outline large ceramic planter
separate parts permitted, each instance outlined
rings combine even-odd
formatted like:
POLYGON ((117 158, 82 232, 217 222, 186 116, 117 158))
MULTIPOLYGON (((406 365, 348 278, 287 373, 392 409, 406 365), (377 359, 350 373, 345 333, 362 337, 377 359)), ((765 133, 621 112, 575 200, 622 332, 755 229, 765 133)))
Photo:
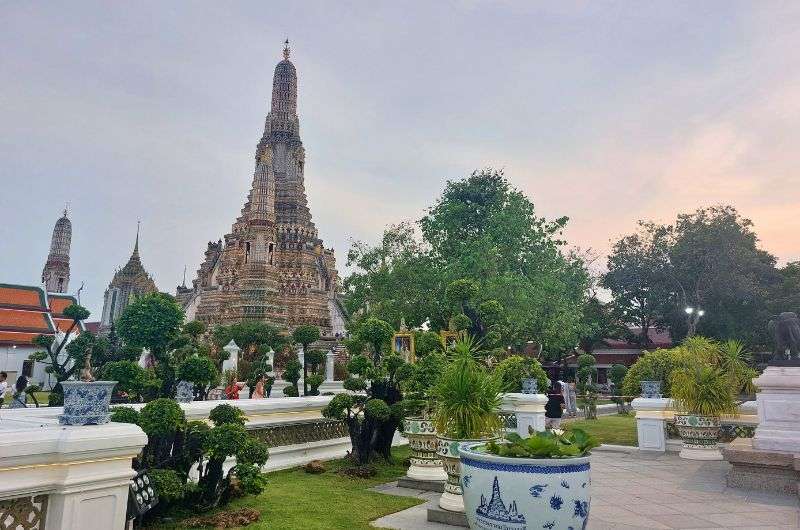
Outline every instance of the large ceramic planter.
POLYGON ((404 419, 404 435, 409 441, 409 445, 411 449, 410 466, 407 472, 407 477, 414 480, 425 481, 443 481, 447 479, 441 460, 437 455, 438 442, 436 436, 433 421, 426 418, 417 417, 404 419))
POLYGON ((588 523, 590 504, 590 466, 589 457, 558 459, 538 459, 501 457, 481 452, 482 443, 463 444, 460 450, 464 508, 470 529, 494 530, 559 529, 585 529, 588 523))
POLYGON ((717 445, 721 432, 720 421, 718 417, 684 414, 675 414, 675 425, 683 441, 683 446, 680 454, 681 458, 696 460, 722 460, 723 457, 717 445))
POLYGON ((662 397, 661 390, 661 380, 645 380, 640 382, 641 392, 642 398, 655 399, 659 399, 662 397))
POLYGON ((437 455, 441 459, 443 467, 447 477, 444 487, 444 491, 439 501, 439 506, 443 509, 456 512, 464 512, 464 507, 460 477, 460 472, 461 466, 459 456, 459 445, 463 443, 484 443, 489 440, 459 440, 443 437, 437 435, 437 455))
POLYGON ((63 390, 64 400, 63 414, 59 416, 59 423, 63 425, 76 425, 99 424, 107 423, 110 418, 109 405, 116 381, 96 381, 92 382, 72 381, 61 382, 63 390))

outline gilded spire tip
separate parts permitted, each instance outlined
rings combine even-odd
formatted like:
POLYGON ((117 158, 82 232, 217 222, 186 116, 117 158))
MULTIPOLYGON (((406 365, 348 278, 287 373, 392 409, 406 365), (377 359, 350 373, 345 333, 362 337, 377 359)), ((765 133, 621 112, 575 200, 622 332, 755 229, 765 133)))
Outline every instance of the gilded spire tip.
POLYGON ((286 61, 287 60, 288 60, 290 55, 290 51, 289 40, 287 37, 284 44, 283 55, 286 61))

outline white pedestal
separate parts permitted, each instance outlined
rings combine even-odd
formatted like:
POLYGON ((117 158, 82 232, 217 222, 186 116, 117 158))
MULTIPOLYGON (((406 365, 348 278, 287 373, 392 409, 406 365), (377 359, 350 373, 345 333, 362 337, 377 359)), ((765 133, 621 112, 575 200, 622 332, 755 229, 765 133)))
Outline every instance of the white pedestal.
POLYGON ((753 449, 795 453, 800 453, 800 367, 788 367, 768 366, 761 376, 753 380, 758 389, 757 402, 759 421, 753 440, 753 449))
POLYGON ((463 495, 456 495, 445 491, 441 496, 439 501, 439 505, 442 509, 454 512, 464 512, 463 495))
POLYGON ((503 411, 512 412, 516 415, 517 423, 517 428, 516 432, 522 437, 526 437, 530 436, 529 427, 534 431, 540 432, 545 430, 545 405, 547 402, 547 397, 542 394, 507 393, 503 395, 503 411))
POLYGON ((326 382, 334 382, 334 368, 335 354, 333 350, 329 350, 326 356, 326 382))
POLYGON ((439 482, 444 481, 448 478, 442 466, 421 466, 412 464, 407 471, 406 476, 412 480, 439 482))
POLYGON ((638 398, 633 400, 632 406, 636 413, 638 446, 640 451, 666 452, 666 420, 672 416, 672 400, 667 398, 638 398))

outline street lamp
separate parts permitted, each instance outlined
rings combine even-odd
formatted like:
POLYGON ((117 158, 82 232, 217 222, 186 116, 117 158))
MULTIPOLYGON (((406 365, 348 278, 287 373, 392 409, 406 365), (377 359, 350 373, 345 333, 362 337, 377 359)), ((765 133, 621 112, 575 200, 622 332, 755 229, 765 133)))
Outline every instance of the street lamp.
POLYGON ((686 306, 684 310, 687 315, 687 336, 690 337, 695 334, 697 324, 699 320, 705 313, 705 311, 701 309, 696 309, 690 306, 686 306))

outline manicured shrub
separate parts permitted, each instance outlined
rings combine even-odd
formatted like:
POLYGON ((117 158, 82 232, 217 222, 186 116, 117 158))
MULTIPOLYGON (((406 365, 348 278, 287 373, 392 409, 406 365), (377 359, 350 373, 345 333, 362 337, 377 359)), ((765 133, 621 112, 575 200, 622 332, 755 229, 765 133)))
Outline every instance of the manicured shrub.
POLYGON ((215 426, 230 424, 244 425, 246 421, 246 418, 243 412, 238 408, 228 404, 220 404, 210 411, 209 415, 209 419, 213 422, 215 426))
POLYGON ((287 385, 283 390, 284 395, 288 397, 298 397, 299 395, 299 391, 297 387, 293 385, 287 385))
POLYGON ((164 469, 154 468, 147 471, 152 483, 153 488, 157 495, 160 503, 172 503, 182 500, 186 493, 186 483, 174 469, 164 469))
POLYGON ((111 414, 110 421, 114 422, 136 424, 138 425, 140 420, 140 415, 138 411, 129 407, 114 407, 110 409, 111 414))
POLYGON ((548 378, 546 373, 537 360, 530 357, 524 357, 517 355, 513 355, 503 360, 496 365, 494 369, 495 375, 501 380, 501 392, 513 392, 518 393, 522 391, 522 379, 527 378, 531 378, 536 379, 538 392, 542 393, 546 393, 548 388, 548 378))
POLYGON ((160 398, 149 403, 143 407, 140 413, 140 419, 139 424, 144 431, 149 436, 170 436, 185 425, 185 414, 176 401, 168 398, 160 398))

